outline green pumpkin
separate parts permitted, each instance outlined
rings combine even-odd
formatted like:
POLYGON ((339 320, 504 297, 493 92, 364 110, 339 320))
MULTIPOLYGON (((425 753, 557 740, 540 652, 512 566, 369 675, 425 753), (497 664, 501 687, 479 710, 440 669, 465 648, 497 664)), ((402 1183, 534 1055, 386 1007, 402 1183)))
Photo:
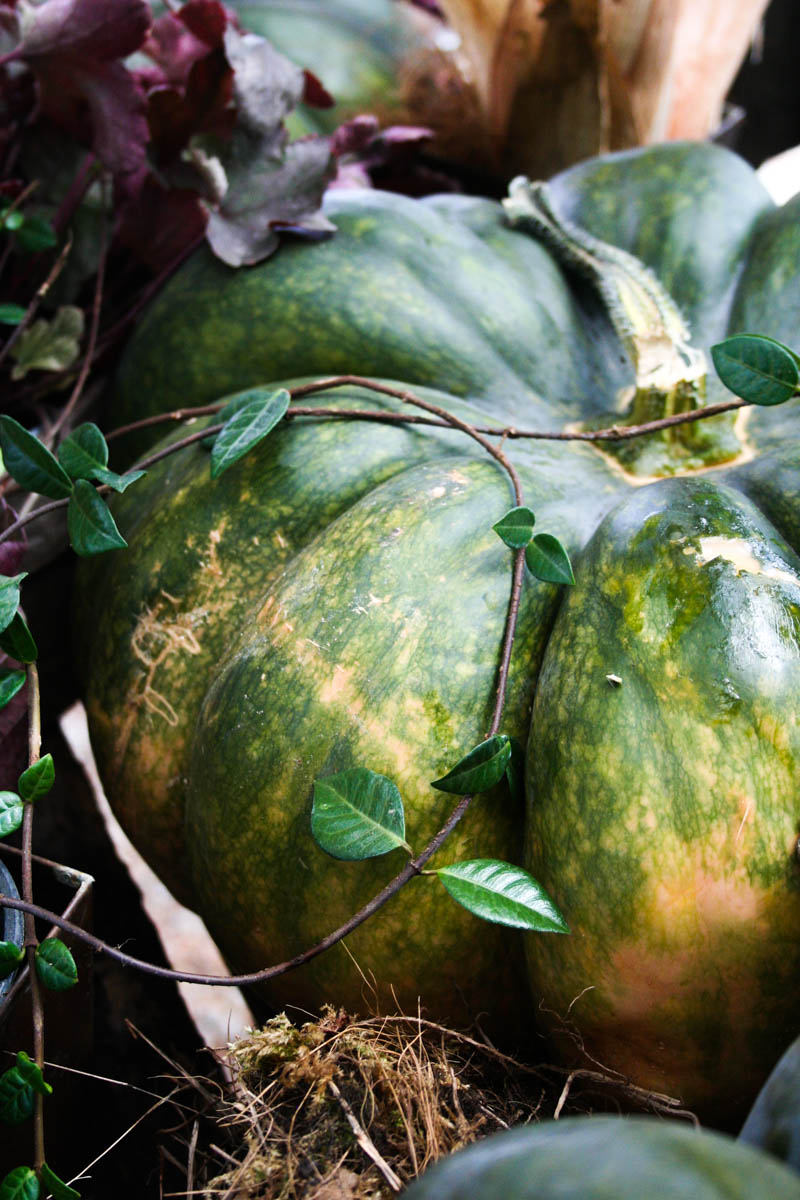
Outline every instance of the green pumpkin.
POLYGON ((432 1166, 405 1192, 409 1200, 635 1200, 650 1194, 661 1200, 786 1200, 800 1196, 800 1176, 764 1153, 739 1144, 726 1137, 650 1118, 581 1117, 545 1122, 496 1134, 432 1166))
MULTIPOLYGON (((624 445, 534 441, 506 442, 541 530, 556 535, 574 557, 575 592, 527 578, 502 730, 529 743, 528 818, 502 788, 477 799, 435 864, 483 856, 527 863, 562 909, 573 934, 524 936, 532 993, 520 980, 520 935, 481 922, 453 904, 433 880, 417 880, 347 941, 269 987, 272 1001, 314 1007, 325 999, 361 1009, 373 996, 458 1023, 483 1011, 508 1029, 531 1028, 545 1010, 575 1025, 590 1055, 710 1113, 751 1100, 779 1051, 800 1027, 792 985, 800 978, 800 891, 796 861, 800 594, 797 415, 795 405, 726 416, 624 445), (682 898, 688 879, 712 899, 682 898)), ((137 844, 171 886, 200 910, 233 966, 250 969, 293 956, 344 920, 400 869, 401 852, 364 864, 334 863, 314 843, 308 830, 312 781, 356 765, 395 779, 406 804, 408 840, 419 850, 445 820, 450 803, 429 785, 487 734, 510 584, 511 555, 490 528, 514 502, 505 476, 479 447, 459 433, 430 427, 293 419, 212 485, 207 451, 198 446, 164 461, 115 504, 130 549, 87 566, 75 610, 93 742, 112 803, 137 844)), ((133 335, 116 383, 114 422, 217 398, 257 383, 344 373, 398 380, 473 424, 548 430, 624 424, 701 399, 697 353, 733 330, 759 330, 791 342, 800 309, 797 206, 776 210, 748 166, 718 147, 679 144, 589 161, 550 182, 556 214, 645 263, 674 297, 691 330, 692 349, 675 313, 667 323, 689 381, 652 386, 652 342, 641 353, 636 380, 624 351, 633 331, 625 254, 604 254, 619 285, 602 299, 583 275, 597 250, 558 256, 533 232, 523 188, 506 218, 497 203, 454 195, 419 201, 377 192, 333 192, 327 210, 339 233, 326 243, 287 242, 270 263, 236 273, 200 252, 172 279, 133 335)), ((354 387, 317 398, 326 405, 403 408, 354 387)), ((706 401, 728 395, 710 374, 706 401)))
POLYGON ((236 0, 232 5, 243 28, 268 39, 275 47, 300 66, 313 72, 337 102, 331 110, 302 106, 288 121, 294 137, 312 133, 328 133, 354 115, 367 112, 378 114, 384 123, 404 118, 399 85, 404 60, 424 42, 403 5, 394 0, 236 0))

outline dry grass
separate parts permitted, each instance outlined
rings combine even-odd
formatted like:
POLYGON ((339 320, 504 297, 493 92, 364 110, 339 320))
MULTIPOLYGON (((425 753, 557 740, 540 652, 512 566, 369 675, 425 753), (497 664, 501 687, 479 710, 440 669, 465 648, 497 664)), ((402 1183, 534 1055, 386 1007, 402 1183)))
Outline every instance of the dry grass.
POLYGON ((201 1196, 209 1200, 377 1200, 395 1195, 435 1159, 502 1128, 568 1112, 636 1108, 677 1115, 678 1105, 667 1097, 641 1091, 598 1069, 572 1070, 522 1064, 471 1037, 417 1017, 391 1016, 357 1019, 328 1008, 320 1020, 297 1026, 282 1014, 233 1042, 226 1053, 233 1084, 199 1119, 187 1124, 182 1149, 168 1157, 186 1161, 186 1191, 171 1194, 201 1196))

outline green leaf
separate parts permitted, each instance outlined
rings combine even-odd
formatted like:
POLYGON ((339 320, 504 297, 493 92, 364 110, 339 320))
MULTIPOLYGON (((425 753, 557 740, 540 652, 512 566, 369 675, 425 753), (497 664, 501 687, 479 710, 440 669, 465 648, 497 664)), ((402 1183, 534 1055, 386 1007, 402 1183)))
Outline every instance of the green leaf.
POLYGON ((19 325, 25 316, 26 309, 16 304, 6 303, 0 305, 0 323, 10 325, 19 325))
POLYGON ((498 734, 482 742, 457 763, 446 775, 432 782, 431 786, 439 790, 456 795, 466 795, 485 791, 500 781, 504 774, 512 752, 509 738, 505 735, 498 734))
POLYGON ((535 517, 531 509, 521 506, 510 509, 492 528, 506 545, 513 549, 521 549, 528 545, 532 537, 535 517))
POLYGON ((50 1192, 55 1200, 80 1200, 80 1193, 76 1190, 62 1181, 45 1162, 41 1169, 41 1179, 47 1191, 50 1192))
POLYGON ((711 356, 718 375, 728 389, 749 403, 762 406, 769 406, 784 403, 797 393, 800 376, 797 358, 792 351, 778 341, 760 335, 740 334, 728 338, 711 347, 711 356))
POLYGON ((61 371, 73 365, 80 353, 80 342, 84 327, 84 316, 82 310, 74 306, 67 305, 59 308, 54 318, 49 321, 42 319, 36 321, 21 334, 10 355, 17 361, 11 373, 12 380, 21 380, 31 369, 61 371))
POLYGON ((55 771, 52 754, 48 753, 36 761, 21 774, 18 781, 19 792, 22 799, 27 802, 34 802, 49 792, 53 786, 55 775, 55 771))
POLYGON ((57 237, 51 224, 42 218, 26 216, 24 222, 16 234, 16 242, 19 249, 29 253, 37 253, 54 247, 57 243, 57 237))
POLYGON ((146 470, 133 470, 122 475, 105 468, 96 468, 91 478, 102 484, 106 484, 118 493, 122 493, 134 482, 146 475, 146 470))
POLYGON ((40 1183, 34 1171, 28 1167, 20 1166, 9 1172, 0 1183, 0 1200, 39 1200, 41 1193, 40 1183))
POLYGON ((560 541, 553 535, 543 533, 536 535, 526 549, 526 563, 530 571, 537 579, 547 582, 572 585, 575 581, 569 558, 560 541))
POLYGON ((49 1097, 53 1092, 53 1088, 44 1078, 41 1070, 35 1062, 24 1052, 18 1052, 16 1067, 22 1079, 38 1094, 49 1097))
POLYGON ((12 791, 0 791, 0 838, 6 837, 17 830, 23 822, 24 806, 21 797, 12 791))
POLYGON ((8 212, 4 211, 2 219, 2 224, 5 229, 13 233, 24 224, 25 218, 23 214, 19 209, 8 212))
POLYGON ((0 575, 0 631, 6 629, 11 623, 19 607, 20 595, 20 583, 25 578, 27 573, 22 573, 13 577, 4 576, 0 575))
POLYGON ((14 669, 0 669, 0 710, 6 707, 16 694, 24 687, 26 679, 26 675, 25 671, 14 669))
POLYGON ((92 479, 94 470, 106 468, 108 461, 109 453, 106 441, 98 426, 89 421, 76 428, 58 447, 58 459, 66 472, 74 479, 92 479))
POLYGON ((523 803, 525 791, 524 786, 525 751, 518 739, 511 737, 509 740, 511 748, 511 754, 506 767, 506 777, 512 798, 517 803, 523 803))
POLYGON ((38 649, 31 633, 21 614, 17 612, 9 626, 0 633, 0 648, 10 657, 22 663, 30 663, 35 662, 38 656, 38 649))
POLYGON ((76 984, 78 978, 77 969, 73 956, 65 944, 59 938, 48 938, 38 944, 35 953, 35 965, 37 974, 42 983, 49 989, 55 991, 67 990, 76 984))
POLYGON ((0 1120, 7 1124, 14 1125, 19 1124, 28 1119, 33 1113, 35 1104, 35 1090, 24 1078, 16 1066, 5 1071, 0 1077, 0 1120))
POLYGON ((211 454, 211 477, 216 478, 257 444, 275 427, 285 414, 290 402, 289 391, 282 389, 265 395, 260 389, 254 399, 244 404, 227 420, 215 439, 211 454))
POLYGON ((561 914, 543 889, 529 873, 520 868, 497 860, 477 859, 438 869, 437 875, 448 892, 457 902, 474 914, 491 922, 539 932, 569 933, 569 929, 561 914))
POLYGON ((320 847, 333 857, 343 860, 360 860, 386 853, 400 847, 411 850, 405 841, 404 811, 400 793, 392 780, 364 768, 353 768, 336 775, 316 780, 314 784, 311 824, 312 834, 320 847))
POLYGON ((82 556, 90 556, 114 549, 126 547, 127 543, 118 530, 108 506, 92 484, 85 480, 80 479, 75 482, 73 493, 68 504, 67 523, 70 542, 76 553, 82 556))
POLYGON ((10 416, 2 415, 0 419, 0 445, 6 470, 20 485, 30 491, 56 499, 65 498, 71 494, 72 486, 69 477, 57 460, 41 441, 10 416))
POLYGON ((10 941, 0 941, 0 979, 5 979, 15 971, 24 960, 25 956, 25 952, 23 948, 10 941))

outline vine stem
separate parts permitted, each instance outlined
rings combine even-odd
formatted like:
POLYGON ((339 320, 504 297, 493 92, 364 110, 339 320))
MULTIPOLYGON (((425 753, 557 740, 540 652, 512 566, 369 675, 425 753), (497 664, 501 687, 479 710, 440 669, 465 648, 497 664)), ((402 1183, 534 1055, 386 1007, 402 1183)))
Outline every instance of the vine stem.
MULTIPOLYGON (((24 929, 32 1014, 34 1060, 40 1070, 44 1070, 44 1018, 40 983, 36 972, 35 953, 38 942, 35 926, 35 917, 33 913, 26 911, 24 929)), ((27 665, 28 705, 28 766, 32 766, 40 759, 41 743, 41 718, 40 691, 38 671, 35 662, 27 665)), ((34 804, 27 801, 24 806, 22 834, 22 892, 25 903, 33 904, 32 856, 34 804)), ((34 1121, 35 1155, 35 1168, 38 1175, 45 1160, 44 1139, 44 1120, 43 1097, 37 1092, 35 1098, 34 1121)))
MULTIPOLYGON (((33 904, 31 895, 26 893, 22 901, 2 900, 8 906, 21 908, 32 922, 33 914, 50 920, 70 934, 125 965, 137 968, 151 975, 180 982, 222 986, 242 986, 260 983, 288 972, 309 962, 341 940, 371 917, 414 878, 421 875, 426 864, 439 849, 465 815, 473 797, 467 795, 460 798, 445 823, 420 854, 410 859, 391 881, 354 915, 315 945, 286 961, 252 973, 222 977, 188 973, 161 967, 135 958, 82 930, 77 926, 33 904)), ((517 506, 523 503, 522 485, 518 473, 503 451, 468 423, 406 390, 402 391, 370 381, 359 381, 379 390, 396 396, 406 403, 430 413, 444 424, 459 430, 472 438, 496 460, 510 477, 517 506)), ((497 677, 495 705, 488 737, 493 736, 500 726, 507 688, 508 674, 519 609, 524 566, 524 550, 515 551, 511 587, 497 677)), ((202 428, 180 441, 182 446, 205 438, 223 426, 202 428)), ((140 461, 138 465, 144 468, 177 449, 176 443, 140 461)))
MULTIPOLYGON (((381 423, 415 424, 462 429, 478 440, 500 462, 502 452, 476 435, 513 440, 517 439, 590 442, 627 440, 682 424, 703 420, 745 407, 747 402, 739 398, 633 426, 615 426, 593 431, 550 431, 522 430, 512 426, 468 426, 456 418, 448 419, 446 411, 421 400, 412 393, 362 377, 349 375, 331 377, 288 389, 293 398, 343 386, 359 386, 394 397, 426 409, 435 415, 423 417, 385 411, 289 406, 284 419, 303 417, 375 421, 381 423)), ((180 409, 138 420, 108 433, 107 440, 162 423, 173 423, 216 414, 225 404, 216 404, 180 409)), ((212 425, 177 440, 164 449, 137 462, 136 468, 146 468, 171 455, 220 431, 222 425, 212 425)), ((67 505, 66 498, 43 505, 19 518, 0 534, 1 545, 31 521, 67 505)), ((110 489, 101 486, 98 491, 105 495, 110 489)))
MULTIPOLYGON (((313 416, 422 423, 458 429, 476 441, 509 474, 517 506, 524 502, 519 474, 501 448, 488 441, 489 437, 598 441, 633 437, 685 422, 704 419, 745 405, 739 399, 631 427, 612 427, 606 430, 552 433, 520 430, 513 427, 475 427, 410 391, 357 375, 338 375, 289 389, 293 399, 342 386, 357 386, 393 397, 430 415, 424 418, 392 413, 289 407, 286 417, 313 416)), ((417 857, 410 859, 400 872, 358 912, 312 947, 286 961, 244 975, 212 976, 165 968, 128 955, 63 918, 34 904, 29 890, 24 892, 23 900, 0 899, 1 906, 20 909, 31 922, 35 916, 51 922, 84 943, 126 965, 158 977, 180 982, 222 986, 244 986, 264 982, 310 962, 361 925, 422 871, 466 813, 473 796, 463 796, 437 834, 417 857)), ((512 581, 499 664, 493 713, 487 738, 497 733, 502 719, 524 576, 525 550, 514 551, 512 581)), ((220 403, 144 418, 109 434, 109 438, 163 422, 216 414, 224 404, 220 403)), ((145 468, 174 453, 220 431, 222 423, 207 426, 138 461, 137 468, 145 468)), ((66 505, 67 500, 57 500, 20 519, 0 535, 1 543, 30 519, 66 505)))
POLYGON ((26 900, 17 900, 3 896, 0 900, 1 906, 17 909, 27 914, 49 922, 96 951, 103 953, 125 966, 141 970, 148 975, 179 982, 216 986, 247 986, 260 983, 284 974, 311 961, 353 931, 375 913, 404 886, 413 878, 420 875, 425 864, 436 852, 462 818, 471 800, 470 795, 461 798, 442 828, 417 857, 409 861, 397 875, 359 911, 314 946, 286 961, 248 974, 220 976, 198 974, 162 967, 134 957, 87 932, 77 925, 52 912, 26 900))

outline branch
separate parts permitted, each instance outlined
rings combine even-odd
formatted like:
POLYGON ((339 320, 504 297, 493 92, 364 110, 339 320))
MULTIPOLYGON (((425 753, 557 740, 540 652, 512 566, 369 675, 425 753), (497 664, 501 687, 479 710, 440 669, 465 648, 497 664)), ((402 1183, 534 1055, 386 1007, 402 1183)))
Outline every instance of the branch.
POLYGON ((105 954, 124 965, 137 969, 151 976, 181 982, 217 986, 247 986, 260 983, 284 974, 314 959, 366 921, 414 877, 420 875, 425 864, 436 852, 462 818, 473 797, 467 796, 461 798, 443 827, 420 854, 412 860, 374 897, 346 922, 311 948, 282 963, 243 975, 219 976, 196 974, 162 967, 134 957, 103 941, 72 922, 34 903, 0 896, 0 907, 13 908, 48 922, 97 951, 105 954))

